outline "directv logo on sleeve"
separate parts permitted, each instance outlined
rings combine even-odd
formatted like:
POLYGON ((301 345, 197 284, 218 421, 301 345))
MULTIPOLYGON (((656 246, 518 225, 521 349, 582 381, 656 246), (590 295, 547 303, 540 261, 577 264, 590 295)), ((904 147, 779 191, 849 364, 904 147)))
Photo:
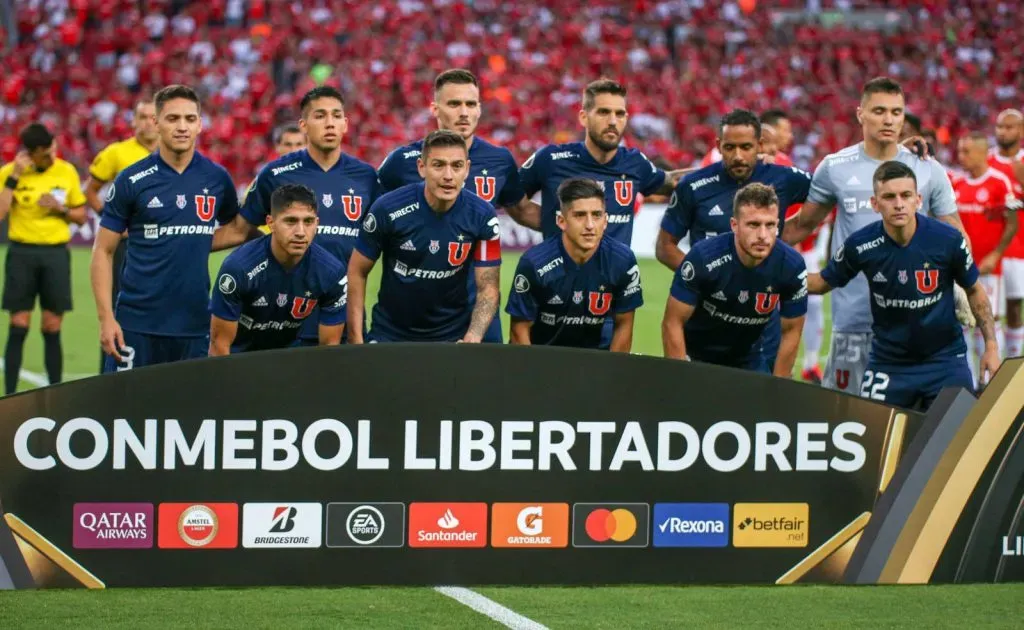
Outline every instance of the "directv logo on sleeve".
POLYGON ((653 547, 727 547, 729 542, 729 505, 725 503, 659 503, 654 505, 654 516, 653 547))

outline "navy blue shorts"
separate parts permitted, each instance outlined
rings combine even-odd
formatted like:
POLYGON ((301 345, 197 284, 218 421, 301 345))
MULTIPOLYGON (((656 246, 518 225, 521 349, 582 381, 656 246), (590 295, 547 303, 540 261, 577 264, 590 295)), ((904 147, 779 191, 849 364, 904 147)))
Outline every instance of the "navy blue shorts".
POLYGON ((118 349, 124 361, 118 363, 111 355, 105 355, 102 372, 107 373, 129 370, 148 366, 206 357, 209 350, 209 337, 173 337, 152 335, 123 330, 125 347, 118 349))
POLYGON ((973 393, 974 387, 971 372, 965 356, 961 356, 918 364, 887 364, 870 361, 865 371, 860 390, 861 397, 879 401, 894 406, 913 409, 926 410, 944 387, 962 387, 973 393))

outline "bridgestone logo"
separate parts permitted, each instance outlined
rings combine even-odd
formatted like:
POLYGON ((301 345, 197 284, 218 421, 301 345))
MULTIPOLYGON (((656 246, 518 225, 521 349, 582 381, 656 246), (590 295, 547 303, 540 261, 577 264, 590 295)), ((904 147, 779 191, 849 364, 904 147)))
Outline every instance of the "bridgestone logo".
POLYGON ((479 533, 466 531, 458 532, 428 532, 421 530, 417 532, 418 540, 422 542, 448 542, 452 541, 469 542, 475 542, 479 533))
POLYGON ((296 544, 301 544, 306 545, 310 544, 310 537, 278 536, 270 536, 266 537, 256 537, 253 544, 260 545, 273 545, 296 544))

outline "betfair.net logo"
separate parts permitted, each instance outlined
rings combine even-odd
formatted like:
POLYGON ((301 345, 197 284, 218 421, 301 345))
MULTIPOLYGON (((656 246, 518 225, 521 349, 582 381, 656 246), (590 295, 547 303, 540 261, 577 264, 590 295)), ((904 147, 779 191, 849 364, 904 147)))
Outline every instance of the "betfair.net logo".
POLYGON ((809 522, 809 506, 805 503, 736 503, 734 509, 733 547, 804 547, 808 545, 809 522))

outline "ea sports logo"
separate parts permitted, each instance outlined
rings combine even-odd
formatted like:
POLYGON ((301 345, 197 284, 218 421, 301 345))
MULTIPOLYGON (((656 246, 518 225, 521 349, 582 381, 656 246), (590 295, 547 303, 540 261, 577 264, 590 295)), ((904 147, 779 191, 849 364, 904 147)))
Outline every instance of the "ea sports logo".
POLYGON ((377 508, 367 505, 357 507, 351 512, 346 520, 346 530, 350 538, 359 545, 370 545, 378 541, 384 535, 385 523, 383 515, 377 508))
POLYGON ((625 542, 634 536, 637 531, 637 520, 632 512, 622 508, 611 510, 601 508, 593 511, 586 519, 585 528, 587 535, 596 542, 612 541, 617 542, 625 542))
POLYGON ((185 543, 193 547, 202 547, 207 545, 215 539, 219 526, 217 517, 214 511, 203 505, 193 505, 183 511, 178 522, 178 531, 181 538, 185 543))

